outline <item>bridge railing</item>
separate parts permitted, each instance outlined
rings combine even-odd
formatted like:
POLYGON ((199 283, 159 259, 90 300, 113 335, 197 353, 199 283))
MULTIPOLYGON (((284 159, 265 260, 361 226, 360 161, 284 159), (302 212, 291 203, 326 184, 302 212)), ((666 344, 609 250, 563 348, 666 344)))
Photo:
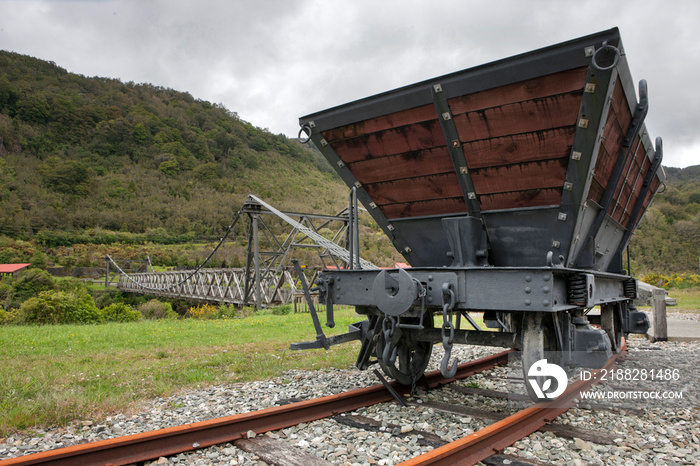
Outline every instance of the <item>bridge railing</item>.
MULTIPOLYGON (((120 291, 131 292, 175 298, 180 298, 239 305, 256 305, 253 279, 250 276, 246 287, 246 268, 234 269, 201 269, 193 275, 191 270, 173 271, 150 273, 137 273, 121 276, 117 286, 120 291)), ((260 292, 261 304, 265 306, 292 303, 293 296, 302 292, 297 287, 297 279, 288 267, 267 269, 260 279, 260 292)), ((306 278, 311 282, 316 278, 317 270, 309 268, 310 276, 306 278)))

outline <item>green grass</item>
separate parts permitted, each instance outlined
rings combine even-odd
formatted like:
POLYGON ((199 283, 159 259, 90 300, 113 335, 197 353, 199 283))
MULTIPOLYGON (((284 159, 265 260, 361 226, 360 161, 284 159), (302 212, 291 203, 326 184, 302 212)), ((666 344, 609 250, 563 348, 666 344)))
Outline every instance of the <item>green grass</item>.
MULTIPOLYGON (((169 395, 181 389, 224 383, 242 382, 273 377, 291 369, 347 368, 353 364, 359 347, 357 342, 334 347, 329 350, 291 351, 289 346, 291 342, 314 340, 315 334, 309 314, 294 314, 284 316, 260 315, 234 320, 196 320, 144 321, 136 323, 115 323, 99 325, 7 326, 0 328, 0 436, 35 426, 61 425, 77 419, 97 419, 110 413, 128 410, 147 399, 169 395)), ((349 324, 362 319, 349 310, 336 312, 336 328, 324 328, 327 335, 346 332, 349 324)))
POLYGON ((691 288, 687 289, 673 289, 669 290, 669 297, 676 299, 678 304, 675 306, 668 307, 668 311, 672 312, 675 310, 687 310, 700 312, 700 288, 691 288))

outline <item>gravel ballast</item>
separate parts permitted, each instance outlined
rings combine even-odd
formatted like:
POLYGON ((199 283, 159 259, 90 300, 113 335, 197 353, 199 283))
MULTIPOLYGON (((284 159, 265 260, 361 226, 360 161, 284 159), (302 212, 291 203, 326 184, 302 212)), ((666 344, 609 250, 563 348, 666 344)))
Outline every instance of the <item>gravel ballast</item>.
MULTIPOLYGON (((628 408, 600 408, 584 401, 558 418, 555 422, 606 433, 613 442, 605 445, 577 439, 560 438, 551 432, 537 432, 506 448, 503 453, 548 463, 644 465, 667 464, 700 464, 700 429, 697 393, 700 377, 697 366, 700 342, 664 342, 650 343, 640 338, 630 338, 629 357, 632 362, 652 352, 656 361, 667 361, 669 367, 681 367, 680 387, 686 397, 678 408, 658 400, 648 400, 628 408)), ((377 380, 371 371, 343 370, 291 371, 276 379, 192 390, 167 398, 160 398, 144 405, 137 415, 117 414, 101 419, 78 421, 66 427, 44 429, 0 439, 0 459, 232 415, 377 384, 377 380)), ((358 410, 353 414, 373 420, 376 428, 366 429, 330 418, 271 432, 263 435, 333 464, 354 465, 394 465, 435 448, 426 439, 436 436, 448 442, 479 430, 494 421, 461 414, 454 414, 421 405, 433 402, 453 404, 510 414, 517 409, 509 400, 465 394, 443 389, 420 394, 410 399, 412 405, 404 409, 396 403, 385 403, 358 410)), ((241 464, 262 465, 268 464, 255 455, 228 443, 153 461, 154 464, 215 465, 241 464)), ((465 379, 460 385, 506 391, 508 368, 502 367, 465 379)), ((456 346, 452 354, 463 362, 503 350, 498 348, 456 346)), ((436 345, 430 371, 438 368, 442 353, 440 345, 436 345)))

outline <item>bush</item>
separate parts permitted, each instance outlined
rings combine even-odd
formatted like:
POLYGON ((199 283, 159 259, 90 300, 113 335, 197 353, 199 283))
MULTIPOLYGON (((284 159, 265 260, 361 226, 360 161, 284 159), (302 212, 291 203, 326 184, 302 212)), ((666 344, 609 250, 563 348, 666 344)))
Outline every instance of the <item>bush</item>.
POLYGON ((175 319, 179 316, 173 309, 171 304, 162 302, 156 299, 153 299, 138 306, 138 310, 144 319, 175 319))
POLYGON ((205 304, 203 305, 190 307, 184 316, 196 319, 231 319, 238 316, 239 312, 233 304, 221 304, 217 307, 211 304, 205 304))
POLYGON ((20 324, 22 321, 19 309, 11 309, 6 311, 0 308, 0 325, 20 324))
POLYGON ((64 278, 55 280, 55 290, 59 291, 81 293, 91 293, 89 286, 82 280, 75 278, 69 277, 64 278))
POLYGON ((102 309, 103 318, 108 322, 131 322, 141 320, 142 316, 141 313, 135 310, 129 305, 122 303, 114 303, 102 309))
POLYGON ((235 318, 238 312, 235 306, 231 304, 221 304, 219 307, 219 316, 224 319, 235 318))
POLYGON ((211 304, 206 304, 198 306, 189 308, 185 316, 195 319, 202 320, 216 319, 220 317, 219 309, 211 304))
POLYGON ((111 290, 99 291, 94 292, 95 298, 94 296, 95 302, 98 307, 103 308, 115 303, 122 303, 128 305, 132 308, 135 308, 144 303, 148 300, 145 296, 109 289, 111 290))
POLYGON ((100 323, 103 319, 90 294, 82 292, 43 291, 36 297, 30 298, 20 306, 20 316, 21 322, 27 323, 50 324, 89 323, 100 323))
POLYGON ((683 289, 692 288, 700 286, 700 275, 686 273, 680 274, 675 273, 669 275, 665 275, 657 273, 651 273, 641 277, 641 280, 646 283, 668 290, 673 289, 683 289))
POLYGON ((278 306, 271 308, 271 313, 274 315, 287 315, 292 313, 293 311, 293 306, 290 304, 286 304, 284 305, 278 306))
POLYGON ((13 282, 12 286, 14 293, 20 297, 25 297, 25 298, 38 295, 40 292, 45 291, 53 290, 55 286, 53 279, 46 271, 38 269, 28 269, 28 270, 21 272, 13 282))

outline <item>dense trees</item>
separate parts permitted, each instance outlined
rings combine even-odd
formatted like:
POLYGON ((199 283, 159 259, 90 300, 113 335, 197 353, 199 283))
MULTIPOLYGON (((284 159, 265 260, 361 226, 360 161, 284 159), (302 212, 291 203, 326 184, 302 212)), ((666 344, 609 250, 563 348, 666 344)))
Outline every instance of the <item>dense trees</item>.
POLYGON ((123 83, 115 79, 91 78, 69 73, 55 64, 8 52, 0 53, 0 233, 28 239, 44 231, 73 231, 91 228, 145 233, 150 229, 163 228, 173 234, 220 235, 247 194, 255 193, 282 207, 299 210, 310 210, 305 204, 309 196, 319 199, 321 209, 332 213, 344 203, 345 189, 318 154, 281 135, 274 135, 240 119, 236 114, 218 105, 195 99, 189 94, 147 84, 123 83), (313 196, 304 188, 311 184, 315 185, 313 196))
POLYGON ((658 194, 642 221, 631 243, 632 266, 634 274, 654 272, 698 272, 700 257, 700 165, 683 169, 666 168, 667 178, 665 190, 658 194))

